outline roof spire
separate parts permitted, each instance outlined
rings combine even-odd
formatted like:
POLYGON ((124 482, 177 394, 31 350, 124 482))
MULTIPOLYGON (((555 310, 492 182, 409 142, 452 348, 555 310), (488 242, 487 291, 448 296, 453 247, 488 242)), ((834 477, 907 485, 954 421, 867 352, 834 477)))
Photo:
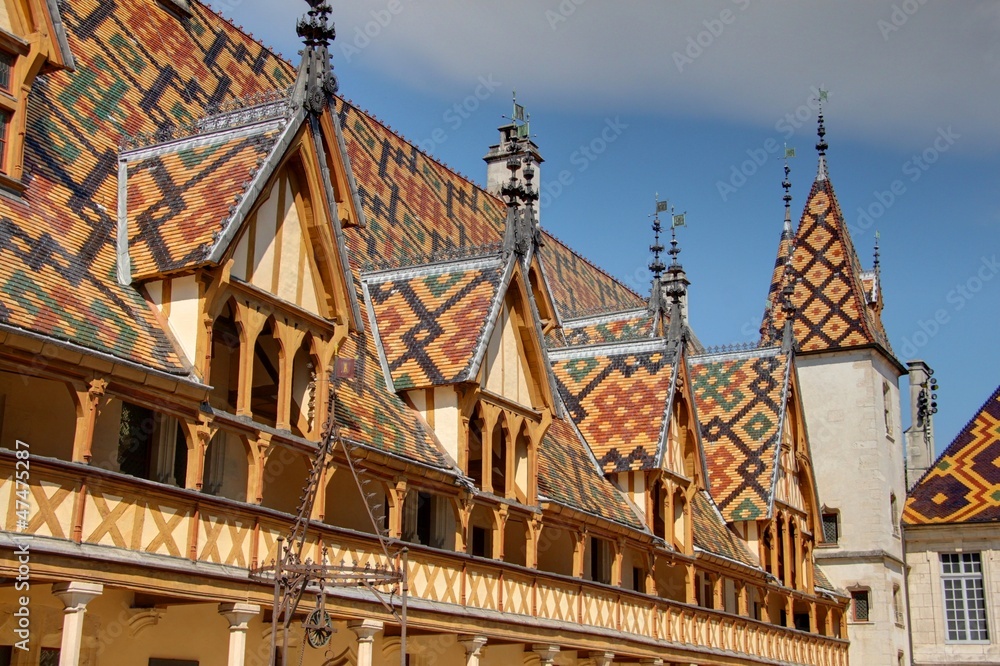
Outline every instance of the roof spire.
POLYGON ((877 229, 875 233, 874 254, 874 258, 873 269, 876 274, 879 274, 880 270, 880 233, 877 229))
POLYGON ((310 6, 308 13, 297 21, 297 33, 303 40, 305 47, 302 53, 302 59, 293 92, 293 102, 300 104, 309 112, 319 114, 326 108, 332 95, 337 91, 338 85, 330 60, 329 45, 335 38, 335 28, 328 18, 332 11, 328 0, 307 0, 310 6))
POLYGON ((819 155, 819 161, 816 181, 822 181, 827 180, 826 151, 829 147, 825 139, 826 132, 824 123, 823 104, 828 98, 828 91, 820 87, 818 93, 819 101, 818 118, 818 125, 817 132, 819 139, 816 145, 816 149, 819 155))
POLYGON ((512 251, 527 257, 533 243, 538 243, 540 238, 537 220, 534 209, 534 204, 539 198, 538 190, 533 183, 536 172, 533 165, 527 138, 518 138, 511 141, 507 147, 509 156, 506 161, 506 166, 510 173, 510 178, 500 187, 500 193, 507 201, 507 225, 504 241, 504 250, 508 252, 512 251))
POLYGON ((788 163, 788 159, 795 156, 795 148, 788 148, 786 144, 784 154, 784 178, 782 182, 782 186, 784 190, 783 200, 785 209, 783 231, 783 236, 792 237, 791 209, 790 206, 792 199, 790 192, 791 184, 789 176, 790 174, 790 168, 788 163))
POLYGON ((784 320, 782 336, 782 346, 785 351, 791 351, 795 341, 793 323, 797 310, 793 300, 795 288, 794 268, 792 262, 794 254, 794 242, 787 256, 784 271, 784 285, 782 289, 782 309, 784 320))
POLYGON ((666 267, 661 260, 661 254, 665 250, 660 240, 660 235, 662 228, 659 218, 659 213, 667 210, 667 201, 659 202, 657 193, 656 198, 656 206, 652 228, 654 232, 654 244, 650 246, 650 250, 653 254, 653 261, 649 264, 649 268, 653 275, 654 281, 659 281, 666 267))

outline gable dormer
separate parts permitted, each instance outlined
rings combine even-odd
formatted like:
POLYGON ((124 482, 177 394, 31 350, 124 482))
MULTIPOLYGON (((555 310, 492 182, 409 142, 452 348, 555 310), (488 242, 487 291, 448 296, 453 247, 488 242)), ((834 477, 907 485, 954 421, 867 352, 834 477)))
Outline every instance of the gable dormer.
POLYGON ((0 0, 0 186, 18 192, 24 191, 23 174, 24 139, 26 126, 26 111, 29 94, 38 75, 62 69, 74 69, 74 60, 70 51, 56 2, 44 0, 0 0))

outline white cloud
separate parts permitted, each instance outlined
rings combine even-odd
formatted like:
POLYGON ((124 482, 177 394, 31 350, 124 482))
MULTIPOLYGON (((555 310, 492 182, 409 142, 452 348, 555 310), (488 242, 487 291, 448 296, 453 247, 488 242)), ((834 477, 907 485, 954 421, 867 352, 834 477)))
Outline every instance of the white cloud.
MULTIPOLYGON (((830 116, 840 137, 850 136, 887 145, 920 147, 937 128, 951 126, 968 139, 961 148, 996 149, 1000 143, 1000 127, 994 115, 1000 100, 1000 4, 985 2, 950 3, 915 0, 832 2, 765 2, 758 0, 665 3, 634 0, 509 0, 502 3, 461 0, 374 0, 333 5, 339 37, 333 48, 338 69, 362 62, 407 86, 437 94, 445 101, 466 93, 469 83, 488 73, 515 84, 521 97, 536 105, 568 109, 581 104, 598 111, 715 117, 770 126, 804 102, 811 86, 825 85, 830 91, 830 116)), ((288 54, 295 53, 294 13, 270 0, 245 0, 228 15, 275 42, 288 54)))

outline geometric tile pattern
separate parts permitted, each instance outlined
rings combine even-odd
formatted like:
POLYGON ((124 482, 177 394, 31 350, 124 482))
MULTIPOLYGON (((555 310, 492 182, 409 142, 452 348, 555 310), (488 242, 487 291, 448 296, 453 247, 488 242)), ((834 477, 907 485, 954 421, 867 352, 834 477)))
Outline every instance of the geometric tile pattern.
POLYGON ((29 184, 22 203, 0 199, 0 323, 65 340, 112 356, 175 373, 185 369, 139 291, 116 283, 117 144, 122 134, 151 133, 164 126, 187 124, 203 116, 206 108, 224 99, 287 88, 292 81, 290 69, 278 57, 198 3, 192 3, 192 16, 183 23, 145 2, 118 0, 77 0, 59 3, 77 72, 57 72, 41 78, 30 92, 24 164, 29 184), (142 43, 161 43, 165 48, 145 50, 142 43))
MULTIPOLYGON (((354 379, 336 379, 336 416, 343 437, 354 442, 395 455, 415 460, 447 470, 450 466, 415 411, 408 407, 398 395, 388 390, 373 336, 354 332, 343 344, 341 357, 356 359, 354 379)), ((366 330, 370 331, 366 308, 362 308, 362 316, 365 321, 366 330)))
POLYGON ((699 357, 691 359, 690 375, 707 462, 713 499, 728 522, 761 519, 769 517, 776 458, 780 444, 780 428, 784 415, 782 397, 788 375, 788 356, 772 353, 765 355, 741 354, 739 358, 699 357))
POLYGON ((781 292, 786 282, 786 265, 793 247, 793 235, 790 230, 783 230, 779 241, 779 245, 766 302, 766 306, 761 328, 762 344, 770 344, 775 342, 773 337, 776 333, 780 341, 780 331, 771 331, 767 329, 776 321, 772 317, 772 313, 782 308, 782 296, 781 292))
POLYGON ((576 325, 572 322, 564 322, 563 329, 567 346, 579 346, 627 341, 645 338, 650 338, 654 321, 649 312, 645 310, 623 318, 582 325, 576 325))
POLYGON ((760 565, 758 560, 750 551, 746 544, 725 522, 705 492, 697 492, 692 505, 692 514, 695 546, 710 553, 723 556, 757 569, 760 565))
POLYGON ((648 298, 637 294, 620 281, 615 279, 549 233, 543 231, 543 245, 539 250, 554 300, 562 318, 575 318, 587 313, 602 312, 617 312, 646 307, 648 298))
POLYGON ((619 491, 608 481, 602 477, 587 447, 570 424, 562 419, 554 419, 548 429, 539 449, 539 494, 547 498, 640 530, 646 530, 619 491))
MULTIPOLYGON (((828 179, 814 182, 795 239, 792 260, 792 275, 796 282, 792 300, 796 309, 793 329, 800 351, 815 351, 847 348, 868 344, 878 344, 891 354, 891 348, 885 335, 878 310, 870 307, 861 281, 862 271, 840 208, 828 179)), ((780 301, 779 284, 784 283, 777 264, 784 263, 780 253, 787 250, 783 238, 772 279, 769 301, 780 301)), ((782 331, 785 313, 778 302, 773 304, 762 327, 765 332, 768 328, 766 319, 770 317, 774 330, 782 331)))
POLYGON ((559 391, 568 412, 589 444, 604 473, 654 469, 660 448, 663 425, 675 367, 665 349, 616 353, 612 347, 607 355, 574 357, 553 359, 552 366, 559 391))
POLYGON ((998 387, 977 413, 910 492, 905 506, 903 518, 905 523, 914 525, 950 523, 979 523, 1000 521, 1000 387, 998 387))
MULTIPOLYGON (((127 167, 127 214, 133 279, 195 266, 205 261, 217 234, 227 226, 236 195, 243 194, 253 175, 270 152, 282 130, 263 124, 256 133, 196 147, 182 141, 175 150, 142 160, 129 160, 127 167)), ((208 137, 200 134, 198 141, 203 143, 208 137)))
POLYGON ((467 375, 488 320, 490 311, 502 281, 504 265, 498 258, 487 266, 464 268, 444 265, 441 272, 422 272, 419 277, 401 276, 398 280, 381 274, 376 282, 369 282, 368 287, 380 338, 394 386, 398 390, 456 383, 469 380, 467 375))

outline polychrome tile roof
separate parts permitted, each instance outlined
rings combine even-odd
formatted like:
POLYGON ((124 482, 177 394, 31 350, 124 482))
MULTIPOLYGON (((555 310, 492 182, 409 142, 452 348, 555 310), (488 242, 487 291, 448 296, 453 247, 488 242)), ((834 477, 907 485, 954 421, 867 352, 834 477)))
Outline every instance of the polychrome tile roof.
POLYGON ((773 342, 776 338, 780 338, 780 329, 771 329, 771 325, 775 323, 771 316, 772 312, 781 308, 781 291, 785 285, 786 275, 786 268, 789 256, 793 247, 793 235, 790 230, 786 228, 782 232, 774 265, 766 302, 765 314, 762 322, 761 335, 765 342, 773 342))
POLYGON ((543 230, 543 245, 539 251, 553 295, 563 319, 574 318, 599 312, 618 312, 646 307, 647 300, 572 250, 565 243, 543 230))
POLYGON ((590 451, 571 424, 564 420, 556 418, 552 422, 539 448, 539 493, 545 498, 612 521, 645 531, 635 512, 612 483, 602 476, 590 451))
POLYGON ((692 506, 693 529, 695 546, 706 552, 732 560, 753 568, 760 568, 759 560, 753 555, 744 541, 727 525, 707 493, 703 491, 695 494, 692 506))
POLYGON ((227 226, 238 202, 283 130, 283 126, 265 123, 232 138, 229 132, 218 133, 217 137, 199 135, 196 140, 180 141, 144 159, 129 159, 126 166, 127 219, 133 280, 205 263, 218 234, 227 226))
POLYGON ((650 338, 653 332, 654 318, 648 310, 641 309, 563 322, 563 330, 565 337, 565 344, 569 346, 578 346, 619 342, 650 338))
POLYGON ((379 337, 393 383, 396 390, 456 383, 471 379, 469 373, 503 280, 504 264, 499 257, 483 261, 454 263, 383 273, 366 279, 379 337))
POLYGON ((676 361, 668 352, 666 343, 662 339, 637 345, 619 345, 587 351, 570 351, 550 356, 558 389, 568 412, 593 450, 594 454, 605 473, 653 469, 657 463, 663 437, 665 418, 673 383, 676 361))
POLYGON ((770 515, 784 411, 784 397, 789 375, 789 358, 774 349, 736 354, 695 357, 690 360, 690 375, 707 462, 713 499, 728 522, 761 519, 770 515))
POLYGON ((909 493, 904 510, 903 521, 911 525, 1000 522, 1000 387, 998 387, 974 417, 944 451, 935 463, 909 493))
POLYGON ((24 168, 29 184, 23 204, 4 198, 0 202, 0 319, 2 323, 161 370, 184 374, 188 372, 138 290, 117 283, 115 245, 118 141, 123 134, 151 133, 163 126, 188 124, 203 115, 205 108, 221 100, 262 91, 287 88, 292 80, 288 65, 210 11, 194 2, 190 19, 183 23, 146 2, 109 2, 105 0, 76 0, 60 3, 61 16, 77 66, 76 72, 58 72, 39 78, 29 95, 24 168))
MULTIPOLYGON (((792 301, 796 308, 793 331, 800 350, 807 352, 847 348, 877 343, 891 355, 891 350, 877 310, 870 308, 862 280, 862 270, 843 215, 829 179, 814 182, 795 237, 792 259, 793 276, 796 282, 792 301)), ((773 307, 766 313, 762 331, 768 330, 768 317, 776 330, 782 330, 785 314, 781 307, 773 307)), ((771 290, 775 290, 775 281, 772 277, 771 290)))

